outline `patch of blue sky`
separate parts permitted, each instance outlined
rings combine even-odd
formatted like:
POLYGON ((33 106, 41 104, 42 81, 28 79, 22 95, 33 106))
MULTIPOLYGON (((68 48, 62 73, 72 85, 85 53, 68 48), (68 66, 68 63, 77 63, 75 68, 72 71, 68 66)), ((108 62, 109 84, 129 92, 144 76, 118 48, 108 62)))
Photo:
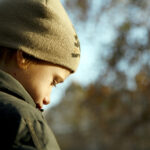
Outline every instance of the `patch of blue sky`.
POLYGON ((150 15, 144 15, 149 12, 144 11, 139 7, 135 5, 131 5, 131 3, 128 7, 127 12, 128 10, 128 19, 129 17, 131 21, 132 19, 132 23, 138 24, 142 23, 146 21, 146 17, 150 15))
MULTIPOLYGON (((118 67, 117 65, 119 71, 123 72, 128 76, 127 81, 127 83, 128 89, 132 90, 136 89, 135 77, 141 70, 141 66, 145 64, 148 64, 148 62, 150 66, 149 60, 150 56, 150 52, 148 51, 145 52, 138 55, 140 55, 139 60, 134 63, 135 64, 130 65, 128 61, 128 59, 124 59, 119 62, 121 63, 118 63, 118 67)), ((134 55, 134 53, 130 52, 130 55, 134 55)), ((133 56, 128 56, 131 57, 133 56)))
POLYGON ((150 67, 150 60, 149 62, 150 58, 150 51, 145 51, 145 53, 141 56, 141 60, 143 64, 148 64, 150 67))
POLYGON ((112 83, 115 79, 116 81, 116 74, 113 70, 109 70, 109 74, 107 74, 107 79, 106 77, 104 81, 100 80, 100 83, 105 85, 108 86, 106 85, 110 85, 110 83, 112 83))
POLYGON ((124 60, 121 60, 117 67, 118 67, 118 70, 124 73, 128 77, 127 80, 127 85, 128 89, 133 90, 136 88, 135 80, 134 79, 136 74, 140 71, 141 65, 140 61, 136 63, 132 64, 132 66, 130 65, 127 59, 122 59, 124 60))
POLYGON ((132 28, 129 32, 127 37, 127 41, 129 45, 132 44, 138 43, 142 45, 146 45, 148 42, 148 31, 145 27, 141 26, 134 26, 136 27, 132 27, 132 28))

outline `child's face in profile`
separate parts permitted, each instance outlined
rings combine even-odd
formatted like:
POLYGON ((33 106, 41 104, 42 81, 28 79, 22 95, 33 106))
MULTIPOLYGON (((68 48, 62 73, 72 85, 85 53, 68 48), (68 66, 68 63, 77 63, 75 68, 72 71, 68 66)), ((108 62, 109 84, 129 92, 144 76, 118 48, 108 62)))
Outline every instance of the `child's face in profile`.
POLYGON ((50 103, 50 96, 53 85, 54 86, 59 83, 63 82, 70 74, 70 71, 67 69, 57 66, 42 64, 30 64, 30 65, 27 70, 22 70, 19 72, 18 73, 17 77, 18 79, 31 96, 39 109, 42 109, 43 105, 46 105, 50 103))

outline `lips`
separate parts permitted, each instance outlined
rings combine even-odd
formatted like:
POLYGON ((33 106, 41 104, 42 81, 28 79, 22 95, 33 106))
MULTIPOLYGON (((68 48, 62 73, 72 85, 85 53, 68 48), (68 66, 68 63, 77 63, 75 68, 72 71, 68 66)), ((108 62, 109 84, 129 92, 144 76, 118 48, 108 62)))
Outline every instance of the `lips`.
POLYGON ((36 104, 36 108, 37 108, 42 112, 44 112, 44 108, 43 110, 42 107, 38 104, 36 104))
POLYGON ((41 112, 44 112, 44 109, 40 109, 41 112))

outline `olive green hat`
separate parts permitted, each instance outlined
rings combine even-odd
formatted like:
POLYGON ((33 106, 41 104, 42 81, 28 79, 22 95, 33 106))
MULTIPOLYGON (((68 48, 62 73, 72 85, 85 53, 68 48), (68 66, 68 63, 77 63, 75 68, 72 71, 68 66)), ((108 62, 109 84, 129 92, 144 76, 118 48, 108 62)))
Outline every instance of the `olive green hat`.
POLYGON ((6 47, 17 49, 21 50, 34 57, 51 63, 66 67, 67 68, 74 72, 77 68, 79 62, 80 56, 80 45, 75 31, 71 22, 62 5, 59 0, 0 0, 0 45, 6 47))

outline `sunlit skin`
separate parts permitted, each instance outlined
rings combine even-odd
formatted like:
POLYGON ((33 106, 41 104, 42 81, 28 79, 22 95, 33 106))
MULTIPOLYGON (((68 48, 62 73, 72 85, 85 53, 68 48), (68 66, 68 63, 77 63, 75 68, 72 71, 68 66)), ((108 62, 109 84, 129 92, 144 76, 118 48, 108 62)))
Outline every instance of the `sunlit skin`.
POLYGON ((21 83, 31 96, 39 109, 42 109, 43 105, 46 105, 50 103, 50 96, 52 88, 58 84, 64 82, 65 79, 69 76, 71 72, 67 69, 59 66, 46 63, 38 64, 29 64, 27 68, 23 67, 24 65, 24 61, 21 59, 19 59, 18 66, 20 67, 14 67, 15 64, 6 70, 9 73, 13 76, 21 83))
POLYGON ((47 65, 41 64, 43 65, 37 64, 32 64, 27 68, 29 69, 19 72, 16 73, 16 77, 21 83, 31 96, 39 109, 42 109, 43 105, 46 105, 50 103, 50 96, 52 88, 52 87, 57 85, 57 84, 62 82, 69 76, 70 72, 69 70, 62 68, 58 66, 47 65))

